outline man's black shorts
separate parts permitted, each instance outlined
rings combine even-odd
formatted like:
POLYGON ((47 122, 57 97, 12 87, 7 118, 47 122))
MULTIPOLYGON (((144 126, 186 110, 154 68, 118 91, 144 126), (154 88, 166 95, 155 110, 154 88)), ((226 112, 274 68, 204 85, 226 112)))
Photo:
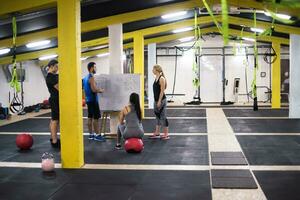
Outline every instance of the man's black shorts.
POLYGON ((87 102, 88 110, 88 118, 98 119, 101 118, 101 114, 98 102, 87 102))
POLYGON ((58 99, 49 98, 49 101, 51 109, 51 119, 54 120, 59 120, 59 103, 58 99))

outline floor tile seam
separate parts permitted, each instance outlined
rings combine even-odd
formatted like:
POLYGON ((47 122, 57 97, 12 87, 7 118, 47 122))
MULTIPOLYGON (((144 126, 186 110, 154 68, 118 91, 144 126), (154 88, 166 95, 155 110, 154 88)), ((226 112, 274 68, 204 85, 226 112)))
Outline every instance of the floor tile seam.
MULTIPOLYGON (((205 136, 209 134, 206 132, 200 132, 202 133, 198 132, 194 132, 196 133, 169 133, 170 135, 179 136, 205 136)), ((32 132, 29 134, 34 135, 41 135, 39 136, 49 135, 50 137, 50 132, 32 132)), ((22 132, 0 132, 0 135, 17 135, 21 133, 22 132)), ((150 132, 148 133, 144 133, 144 135, 150 135, 154 134, 150 132)), ((88 134, 90 133, 86 132, 82 134, 85 136, 90 135, 88 134)), ((58 135, 60 135, 60 132, 58 132, 58 135)))
MULTIPOLYGON (((226 117, 226 116, 223 109, 221 109, 222 114, 224 115, 223 120, 225 120, 227 124, 228 127, 228 124, 231 130, 228 131, 231 132, 235 139, 235 141, 237 142, 236 146, 237 145, 242 153, 245 157, 246 162, 249 163, 244 153, 240 144, 235 135, 233 127, 231 125, 226 117)), ((251 170, 249 166, 250 165, 248 165, 250 173, 251 173, 255 182, 257 186, 257 193, 262 193, 262 194, 266 200, 266 197, 257 180, 254 174, 251 170)), ((211 152, 211 149, 209 149, 209 155, 210 167, 211 169, 212 164, 212 160, 210 152, 211 152)), ((211 188, 211 192, 213 192, 212 181, 212 174, 210 169, 210 173, 211 188)), ((208 140, 209 143, 209 137, 210 132, 208 128, 208 123, 209 119, 207 119, 207 124, 208 140)), ((208 117, 209 117, 208 112, 206 112, 208 117)), ((208 146, 210 146, 209 144, 208 146)))
MULTIPOLYGON (((189 171, 198 171, 219 170, 246 170, 248 169, 254 171, 300 171, 300 165, 156 165, 156 167, 163 166, 167 166, 167 167, 171 166, 182 167, 190 167, 189 171), (198 166, 198 169, 194 169, 197 168, 198 166)), ((23 163, 25 162, 0 162, 0 167, 3 168, 18 168, 22 167, 29 168, 40 168, 40 163, 25 163, 29 165, 30 166, 22 165, 16 165, 19 164, 25 164, 23 163), (13 163, 13 165, 7 165, 7 163, 9 164, 13 163)), ((163 170, 158 168, 154 169, 146 168, 137 169, 138 165, 131 164, 127 165, 132 167, 131 170, 137 170, 153 171, 160 170, 164 171, 167 170, 172 171, 176 170, 183 171, 188 171, 186 170, 181 170, 177 168, 171 169, 163 169, 163 170), (133 167, 132 166, 135 166, 135 168, 133 167)), ((110 166, 103 168, 97 168, 83 167, 79 169, 88 169, 86 170, 92 169, 123 170, 130 170, 130 169, 126 168, 119 169, 115 168, 107 168, 110 166)), ((91 164, 87 163, 84 165, 91 165, 108 166, 105 164, 91 164)), ((61 164, 60 163, 56 163, 56 168, 62 168, 61 164)), ((107 165, 114 166, 120 166, 120 164, 109 164, 107 165)), ((152 165, 139 165, 140 166, 154 166, 152 165)))

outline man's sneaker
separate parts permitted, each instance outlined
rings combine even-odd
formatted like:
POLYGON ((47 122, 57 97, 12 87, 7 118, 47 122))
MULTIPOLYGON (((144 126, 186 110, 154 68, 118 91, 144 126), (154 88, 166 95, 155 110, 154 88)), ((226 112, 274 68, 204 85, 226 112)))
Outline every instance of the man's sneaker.
POLYGON ((115 147, 116 151, 117 150, 123 149, 122 148, 121 144, 117 144, 115 147))
POLYGON ((94 138, 95 142, 96 141, 104 142, 105 141, 105 137, 100 135, 99 133, 99 135, 95 135, 94 138))
POLYGON ((52 139, 50 139, 51 146, 54 148, 60 148, 60 138, 59 140, 58 138, 56 143, 52 143, 52 139))
POLYGON ((94 136, 95 138, 94 134, 89 134, 88 140, 89 139, 90 140, 94 140, 94 136))

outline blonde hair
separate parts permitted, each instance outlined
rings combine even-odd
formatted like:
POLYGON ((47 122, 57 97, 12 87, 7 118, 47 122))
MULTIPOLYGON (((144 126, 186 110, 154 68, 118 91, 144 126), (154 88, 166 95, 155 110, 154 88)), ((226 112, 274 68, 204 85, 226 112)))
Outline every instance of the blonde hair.
POLYGON ((163 72, 162 67, 158 64, 157 64, 153 66, 154 69, 162 75, 165 79, 165 88, 167 88, 167 83, 166 78, 163 72))

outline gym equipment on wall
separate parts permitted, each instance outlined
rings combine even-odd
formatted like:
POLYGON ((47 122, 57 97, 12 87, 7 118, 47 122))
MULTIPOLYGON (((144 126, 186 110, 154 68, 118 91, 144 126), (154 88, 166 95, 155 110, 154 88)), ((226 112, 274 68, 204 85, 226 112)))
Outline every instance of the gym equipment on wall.
POLYGON ((223 95, 222 102, 221 101, 220 105, 230 105, 234 103, 230 101, 225 101, 225 90, 228 83, 228 80, 226 78, 225 73, 226 75, 225 70, 225 49, 223 46, 222 51, 222 97, 223 95))
POLYGON ((172 89, 171 99, 168 100, 169 103, 174 102, 173 100, 175 89, 177 74, 178 58, 177 60, 178 56, 177 48, 175 45, 175 65, 174 76, 173 80, 174 78, 172 89))
MULTIPOLYGON (((24 98, 23 93, 24 95, 23 88, 23 81, 21 80, 21 84, 19 82, 17 73, 16 54, 16 43, 17 29, 16 18, 15 15, 12 19, 13 33, 13 50, 12 69, 12 79, 11 77, 10 85, 13 89, 13 97, 11 102, 10 99, 10 94, 9 92, 10 111, 13 113, 18 113, 18 114, 22 112, 24 108, 24 98), (19 94, 17 94, 21 92, 21 99, 19 98, 19 94)), ((21 71, 22 71, 22 65, 20 64, 21 71)), ((19 77, 20 79, 22 79, 20 76, 19 77)))
POLYGON ((195 9, 194 12, 194 37, 195 41, 192 46, 186 49, 177 47, 177 49, 178 49, 183 52, 186 51, 193 49, 194 56, 194 60, 192 69, 194 73, 193 84, 196 90, 193 99, 193 101, 185 103, 183 104, 192 105, 199 105, 201 104, 200 91, 200 67, 201 47, 201 38, 202 38, 201 34, 200 27, 197 22, 197 15, 198 9, 195 9))

